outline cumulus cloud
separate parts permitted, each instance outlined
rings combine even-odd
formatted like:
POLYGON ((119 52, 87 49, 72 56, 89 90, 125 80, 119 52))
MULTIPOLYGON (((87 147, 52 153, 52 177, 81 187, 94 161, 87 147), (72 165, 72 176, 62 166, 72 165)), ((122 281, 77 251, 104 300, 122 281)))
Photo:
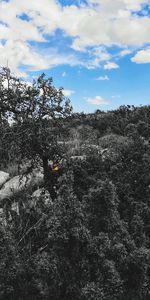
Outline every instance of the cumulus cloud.
POLYGON ((95 79, 101 81, 107 81, 111 79, 106 75, 102 76, 99 76, 99 77, 95 79))
POLYGON ((100 96, 96 96, 93 98, 89 98, 88 97, 87 102, 93 105, 100 105, 101 106, 109 104, 107 103, 109 102, 100 96))
POLYGON ((133 52, 129 49, 124 49, 120 51, 119 54, 120 57, 123 57, 132 53, 133 52))
MULTIPOLYGON (((23 64, 30 69, 36 70, 40 70, 53 67, 57 65, 66 63, 72 65, 81 65, 88 68, 97 68, 101 66, 101 62, 107 62, 111 60, 112 56, 109 50, 113 45, 117 46, 122 49, 119 56, 129 55, 129 50, 124 50, 125 47, 137 48, 142 47, 146 44, 150 43, 150 20, 149 15, 139 15, 136 13, 143 9, 142 4, 149 4, 149 0, 89 0, 84 4, 73 5, 69 4, 65 6, 61 5, 59 1, 53 0, 28 0, 24 1, 16 0, 10 0, 8 1, 1 1, 0 18, 0 64, 5 66, 8 59, 11 68, 16 72, 19 66, 23 64), (53 54, 45 55, 39 49, 42 44, 42 49, 47 48, 46 43, 50 41, 51 37, 55 37, 57 28, 61 30, 65 37, 69 37, 68 47, 70 52, 62 53, 58 45, 56 59, 53 54), (79 52, 86 53, 87 57, 87 64, 78 56, 79 52), (77 57, 70 55, 71 51, 77 52, 77 57), (32 45, 36 43, 36 48, 32 45)), ((105 64, 106 69, 118 68, 117 64, 110 62, 105 64)), ((133 62, 139 59, 139 55, 146 55, 138 52, 132 59, 133 62)), ((148 49, 145 54, 148 55, 148 49)))
POLYGON ((93 58, 88 60, 87 59, 86 66, 89 69, 94 69, 101 66, 101 62, 103 62, 107 61, 111 59, 111 54, 109 53, 108 52, 105 47, 99 46, 100 47, 95 47, 90 50, 88 49, 87 51, 89 55, 93 58))
POLYGON ((90 0, 91 3, 100 4, 106 9, 107 9, 108 5, 110 5, 110 9, 112 8, 114 12, 118 10, 119 9, 128 9, 133 11, 137 11, 141 9, 142 2, 143 3, 147 3, 145 2, 149 3, 149 1, 147 0, 148 1, 138 0, 115 0, 115 3, 112 2, 114 1, 108 0, 90 0))
POLYGON ((18 40, 17 41, 9 40, 3 45, 1 43, 0 50, 0 64, 1 66, 5 66, 8 64, 12 71, 16 73, 17 71, 18 66, 22 64, 27 65, 31 68, 42 69, 46 69, 47 67, 47 60, 41 56, 32 49, 31 49, 30 45, 29 45, 18 40))
POLYGON ((50 35, 54 33, 54 31, 58 25, 57 21, 60 16, 61 12, 61 8, 55 0, 38 0, 40 1, 32 0, 28 0, 24 2, 17 0, 9 0, 11 1, 1 3, 0 18, 0 38, 1 42, 0 47, 0 66, 6 66, 7 62, 12 71, 17 75, 26 76, 26 71, 29 70, 33 71, 40 70, 44 70, 58 65, 67 64, 73 65, 78 64, 78 60, 74 56, 69 54, 59 53, 59 51, 53 51, 53 49, 48 49, 50 50, 48 54, 41 53, 40 44, 38 44, 49 41, 45 37, 46 33, 50 35), (21 73, 17 68, 23 64, 24 68, 27 70, 21 73), (37 47, 36 48, 31 45, 31 42, 36 42, 37 47))
POLYGON ((106 70, 117 69, 119 68, 119 65, 113 62, 107 62, 104 66, 105 71, 106 70))
POLYGON ((150 63, 150 48, 146 48, 148 49, 144 49, 137 52, 134 57, 131 58, 131 61, 136 63, 139 64, 150 63))
POLYGON ((60 65, 70 64, 71 66, 80 64, 80 63, 77 58, 73 55, 59 53, 56 49, 51 48, 47 51, 45 55, 42 55, 38 50, 31 47, 29 43, 24 43, 21 41, 13 41, 9 40, 11 41, 7 41, 4 45, 0 44, 0 65, 3 66, 8 66, 11 70, 14 73, 18 76, 24 77, 27 76, 27 71, 33 71, 44 70, 60 65), (25 71, 23 72, 19 71, 18 69, 19 65, 22 65, 23 63, 25 71))
POLYGON ((98 1, 89 1, 97 5, 96 10, 93 8, 72 9, 72 13, 77 16, 76 17, 75 25, 68 28, 65 22, 64 28, 68 34, 75 36, 73 44, 74 49, 80 50, 84 49, 89 46, 100 45, 110 46, 116 44, 114 45, 123 46, 128 45, 137 46, 150 41, 149 31, 150 27, 150 19, 147 17, 139 17, 132 14, 133 10, 137 11, 141 9, 141 4, 150 1, 132 1, 114 0, 116 1, 108 0, 100 0, 98 1))

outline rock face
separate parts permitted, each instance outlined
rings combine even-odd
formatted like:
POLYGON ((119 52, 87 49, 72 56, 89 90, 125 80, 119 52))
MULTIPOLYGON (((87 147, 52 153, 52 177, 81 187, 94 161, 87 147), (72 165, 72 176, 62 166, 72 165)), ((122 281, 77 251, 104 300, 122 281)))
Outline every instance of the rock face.
POLYGON ((33 170, 35 171, 31 174, 26 175, 28 176, 22 175, 24 176, 16 176, 12 178, 4 184, 0 191, 0 201, 1 201, 7 198, 11 198, 15 193, 19 192, 25 188, 31 186, 37 185, 43 182, 43 174, 42 172, 38 170, 33 170))
POLYGON ((0 189, 4 183, 9 179, 9 174, 5 172, 1 171, 0 172, 0 189))

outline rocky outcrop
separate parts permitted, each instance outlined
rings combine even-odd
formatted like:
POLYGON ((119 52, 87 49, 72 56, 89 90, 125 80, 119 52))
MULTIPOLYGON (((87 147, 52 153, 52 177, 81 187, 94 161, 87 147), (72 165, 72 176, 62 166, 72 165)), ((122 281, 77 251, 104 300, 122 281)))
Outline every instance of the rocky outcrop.
POLYGON ((0 201, 10 198, 15 194, 26 188, 30 187, 28 186, 33 186, 41 184, 43 181, 43 174, 42 172, 38 170, 34 170, 33 173, 26 175, 16 176, 12 178, 5 183, 0 190, 0 201))
POLYGON ((5 182, 9 179, 9 174, 5 172, 1 171, 0 172, 0 189, 2 187, 5 182))

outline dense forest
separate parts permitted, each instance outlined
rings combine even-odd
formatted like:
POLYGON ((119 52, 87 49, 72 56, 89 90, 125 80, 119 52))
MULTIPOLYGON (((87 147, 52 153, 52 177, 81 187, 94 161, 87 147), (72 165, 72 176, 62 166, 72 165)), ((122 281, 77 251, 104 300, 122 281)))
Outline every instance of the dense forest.
POLYGON ((99 110, 92 114, 74 113, 69 100, 64 97, 62 88, 56 89, 53 85, 52 78, 46 78, 43 74, 30 85, 12 76, 6 67, 0 74, 0 176, 7 174, 7 179, 0 178, 0 300, 150 300, 150 142, 150 106, 122 106, 115 110, 106 112, 99 110), (9 183, 19 179, 18 187, 10 188, 9 183))

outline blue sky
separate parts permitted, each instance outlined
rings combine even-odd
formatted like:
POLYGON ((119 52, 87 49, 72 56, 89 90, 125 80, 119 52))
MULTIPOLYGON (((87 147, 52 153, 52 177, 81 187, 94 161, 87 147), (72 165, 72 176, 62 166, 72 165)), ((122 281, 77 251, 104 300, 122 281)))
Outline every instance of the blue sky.
POLYGON ((43 72, 48 76, 52 76, 54 81, 54 85, 58 87, 64 87, 64 94, 70 98, 75 111, 93 112, 97 109, 106 110, 114 109, 122 105, 130 104, 135 105, 150 105, 150 0, 56 0, 28 0, 24 1, 16 0, 0 1, 0 66, 6 66, 8 64, 14 74, 25 79, 25 80, 30 81, 43 72))

